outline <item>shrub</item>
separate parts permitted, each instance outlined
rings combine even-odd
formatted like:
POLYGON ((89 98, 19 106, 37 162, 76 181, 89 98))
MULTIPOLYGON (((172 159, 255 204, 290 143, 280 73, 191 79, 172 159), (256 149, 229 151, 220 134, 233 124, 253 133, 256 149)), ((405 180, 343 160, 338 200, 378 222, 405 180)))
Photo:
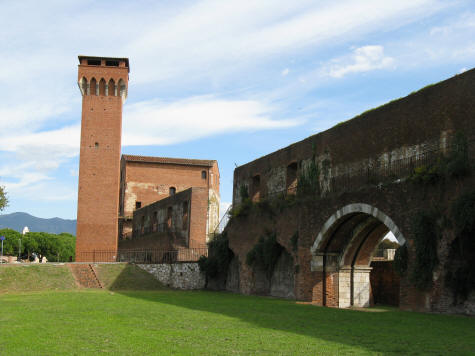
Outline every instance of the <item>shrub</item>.
POLYGON ((222 232, 224 233, 216 235, 214 239, 208 242, 208 257, 201 256, 198 262, 201 271, 205 272, 206 275, 212 278, 216 277, 221 273, 227 273, 228 267, 234 255, 232 251, 229 248, 229 241, 226 232, 222 232))

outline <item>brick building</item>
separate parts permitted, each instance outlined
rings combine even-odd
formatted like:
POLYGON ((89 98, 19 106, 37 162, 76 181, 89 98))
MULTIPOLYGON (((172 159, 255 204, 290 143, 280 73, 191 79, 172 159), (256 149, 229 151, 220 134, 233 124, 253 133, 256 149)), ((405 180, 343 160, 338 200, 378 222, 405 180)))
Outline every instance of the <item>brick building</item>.
POLYGON ((162 231, 169 237, 166 243, 162 235, 160 243, 169 248, 174 246, 185 247, 203 246, 207 241, 209 233, 214 231, 219 222, 219 169, 216 161, 191 159, 136 156, 121 155, 122 107, 128 93, 129 60, 125 58, 79 56, 78 83, 82 96, 81 138, 78 195, 76 261, 90 261, 95 260, 116 261, 119 238, 125 241, 125 248, 146 248, 159 245, 154 242, 144 246, 144 240, 138 241, 132 233, 133 213, 139 208, 141 216, 136 219, 143 224, 135 229, 141 232, 156 233, 158 228, 158 214, 168 214, 170 206, 173 217, 169 222, 177 221, 178 210, 180 215, 180 230, 174 223, 162 231), (149 209, 143 207, 164 200, 149 209), (152 216, 145 218, 144 213, 152 211, 152 216), (182 212, 185 207, 189 212, 182 212))
MULTIPOLYGON (((193 190, 193 199, 188 199, 190 209, 196 214, 198 205, 201 216, 196 221, 200 221, 200 226, 191 230, 189 239, 183 239, 183 241, 194 241, 193 245, 204 245, 208 239, 208 235, 213 232, 219 222, 219 171, 217 161, 213 160, 184 159, 180 158, 150 157, 129 155, 123 155, 121 161, 119 224, 120 235, 122 239, 134 239, 139 235, 137 231, 141 230, 140 220, 149 210, 152 215, 147 215, 146 219, 151 225, 154 220, 156 224, 165 224, 165 215, 158 220, 153 215, 161 205, 154 203, 176 195, 191 188, 201 188, 193 190), (136 209, 141 209, 137 219, 133 221, 136 209), (153 203, 152 210, 142 208, 153 203), (135 225, 135 233, 132 232, 135 225)), ((120 246, 142 246, 142 244, 125 243, 120 246)))

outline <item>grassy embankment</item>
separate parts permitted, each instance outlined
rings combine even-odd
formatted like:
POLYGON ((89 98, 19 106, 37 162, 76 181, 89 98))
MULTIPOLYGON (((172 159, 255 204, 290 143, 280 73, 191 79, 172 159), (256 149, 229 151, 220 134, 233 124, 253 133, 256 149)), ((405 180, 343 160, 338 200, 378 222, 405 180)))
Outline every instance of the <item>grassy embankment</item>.
MULTIPOLYGON (((411 354, 467 355, 475 353, 475 318, 413 313, 384 308, 370 312, 315 307, 277 299, 204 291, 186 292, 163 289, 151 291, 72 290, 0 294, 0 355, 78 355, 104 353, 124 355, 173 354, 198 354, 217 355, 240 354, 256 355, 375 354, 411 354)), ((112 265, 99 271, 104 284, 112 288, 134 284, 134 268, 112 265)), ((68 281, 62 288, 70 286, 68 281)))

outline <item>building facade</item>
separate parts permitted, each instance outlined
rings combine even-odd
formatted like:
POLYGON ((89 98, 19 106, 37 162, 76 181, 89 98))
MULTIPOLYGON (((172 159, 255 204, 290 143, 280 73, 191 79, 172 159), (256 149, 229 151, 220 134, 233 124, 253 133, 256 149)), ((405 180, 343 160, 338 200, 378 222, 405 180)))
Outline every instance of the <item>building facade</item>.
MULTIPOLYGON (((133 232, 133 221, 134 211, 166 198, 171 197, 190 188, 202 188, 206 195, 200 194, 199 199, 203 199, 206 206, 204 213, 203 224, 202 244, 206 243, 209 234, 213 232, 219 222, 219 205, 220 201, 219 188, 219 171, 217 161, 213 160, 206 160, 141 156, 129 155, 123 155, 121 161, 119 227, 121 239, 130 239, 136 236, 133 232)), ((197 197, 193 200, 193 204, 198 204, 197 197)))

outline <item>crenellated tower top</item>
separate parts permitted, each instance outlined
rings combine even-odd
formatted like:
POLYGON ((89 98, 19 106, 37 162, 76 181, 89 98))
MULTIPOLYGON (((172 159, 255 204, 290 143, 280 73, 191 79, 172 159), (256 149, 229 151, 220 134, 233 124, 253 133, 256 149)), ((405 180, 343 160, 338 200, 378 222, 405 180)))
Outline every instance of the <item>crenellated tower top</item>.
POLYGON ((128 77, 130 70, 128 58, 87 56, 79 55, 78 78, 78 85, 83 96, 93 95, 100 96, 112 96, 121 97, 124 102, 127 97, 128 77))

